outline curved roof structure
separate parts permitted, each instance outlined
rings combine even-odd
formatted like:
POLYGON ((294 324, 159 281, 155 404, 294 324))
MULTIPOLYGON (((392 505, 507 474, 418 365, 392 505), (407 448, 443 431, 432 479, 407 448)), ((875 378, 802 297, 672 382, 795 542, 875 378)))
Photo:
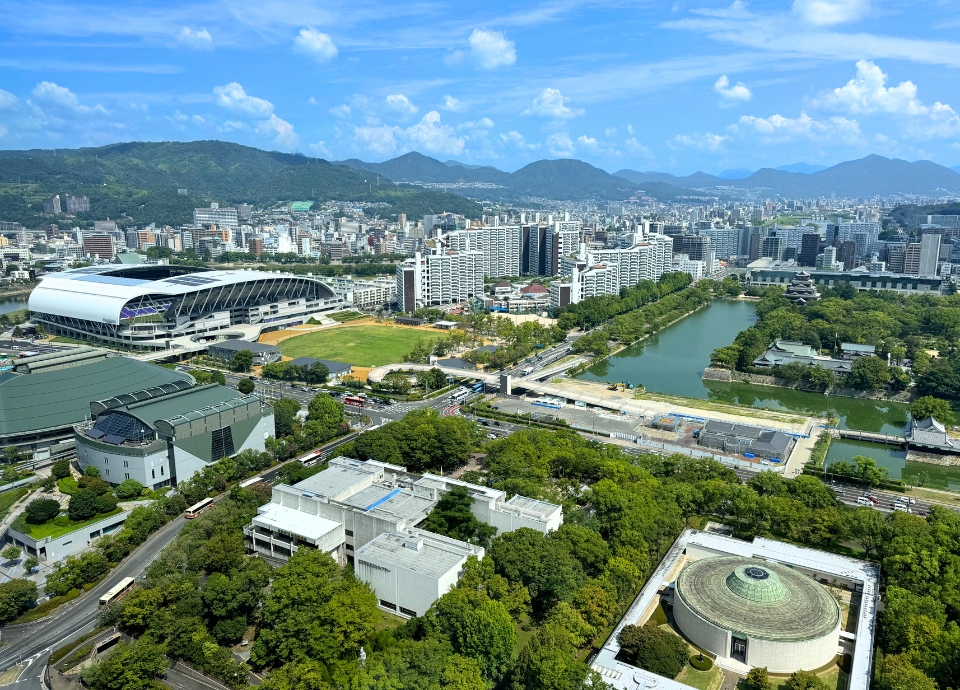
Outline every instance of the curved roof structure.
POLYGON ((120 320, 137 314, 121 314, 128 302, 144 297, 176 299, 203 290, 237 287, 244 283, 259 281, 291 281, 308 285, 321 299, 335 299, 336 295, 329 286, 311 277, 272 273, 263 271, 216 270, 174 265, 146 265, 130 266, 110 264, 83 268, 46 275, 30 295, 28 307, 30 311, 48 314, 57 314, 94 322, 118 325, 120 320))
POLYGON ((703 559, 687 565, 676 580, 676 593, 692 611, 718 627, 742 634, 749 638, 781 642, 798 642, 820 638, 836 630, 840 623, 840 608, 833 596, 816 581, 784 565, 740 556, 723 556, 703 559))
MULTIPOLYGON (((46 429, 69 427, 90 416, 90 401, 120 396, 134 391, 171 384, 179 387, 192 384, 192 378, 187 374, 167 369, 121 356, 104 356, 93 358, 88 362, 67 362, 72 352, 67 350, 64 354, 64 368, 51 368, 35 373, 9 373, 0 375, 0 438, 46 429)), ((29 362, 31 358, 21 361, 29 362)))

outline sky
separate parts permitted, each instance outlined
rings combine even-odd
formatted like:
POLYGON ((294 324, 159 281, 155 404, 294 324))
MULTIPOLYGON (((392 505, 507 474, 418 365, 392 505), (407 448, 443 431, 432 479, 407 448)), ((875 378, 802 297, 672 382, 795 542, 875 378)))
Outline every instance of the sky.
POLYGON ((791 0, 777 2, 578 0, 508 2, 327 0, 38 1, 0 0, 0 149, 71 148, 135 140, 163 141, 217 139, 329 159, 385 160, 409 151, 512 171, 539 159, 573 157, 612 172, 624 168, 680 174, 780 166, 800 162, 825 166, 871 154, 960 165, 960 4, 957 0, 791 0))

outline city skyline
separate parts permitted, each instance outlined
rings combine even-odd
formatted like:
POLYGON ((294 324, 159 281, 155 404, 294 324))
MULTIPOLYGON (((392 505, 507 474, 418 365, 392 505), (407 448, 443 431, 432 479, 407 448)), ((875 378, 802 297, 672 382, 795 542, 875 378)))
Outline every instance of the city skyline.
POLYGON ((498 2, 477 10, 446 4, 315 4, 208 2, 169 7, 159 4, 1 2, 0 149, 71 148, 123 141, 217 139, 330 159, 386 160, 409 151, 511 171, 542 158, 578 158, 609 171, 625 168, 689 174, 805 163, 826 166, 872 153, 953 166, 960 162, 960 119, 954 107, 960 43, 950 39, 960 16, 940 4, 843 0, 797 0, 790 2, 678 3, 669 8, 641 3, 542 3, 521 7, 498 2))

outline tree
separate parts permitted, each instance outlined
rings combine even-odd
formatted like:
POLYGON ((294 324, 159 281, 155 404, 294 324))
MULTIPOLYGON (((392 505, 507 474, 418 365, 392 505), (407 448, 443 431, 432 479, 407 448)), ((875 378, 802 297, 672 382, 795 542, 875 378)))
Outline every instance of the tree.
POLYGON ((242 350, 235 353, 231 361, 231 370, 238 372, 249 372, 253 363, 253 353, 248 350, 242 350))
POLYGON ((338 434, 345 419, 343 404, 333 398, 328 394, 321 393, 315 396, 309 403, 306 430, 313 436, 317 443, 325 442, 338 434))
POLYGON ((148 690, 154 687, 155 680, 162 674, 168 663, 163 647, 145 637, 131 644, 122 641, 116 645, 106 658, 83 671, 83 683, 94 690, 148 690))
POLYGON ((219 371, 214 371, 210 373, 210 382, 218 384, 222 386, 226 386, 226 380, 223 372, 219 371))
POLYGON ((939 690, 936 682, 911 664, 909 655, 903 655, 888 655, 883 657, 876 670, 874 688, 878 690, 939 690))
POLYGON ((25 518, 28 523, 33 524, 43 524, 57 517, 60 512, 60 505, 58 501, 51 499, 35 499, 26 506, 25 513, 25 518))
POLYGON ((469 494, 466 488, 457 486, 443 496, 428 516, 422 527, 426 530, 487 547, 490 539, 496 534, 496 528, 477 519, 471 511, 471 506, 474 500, 469 494))
POLYGON ((68 506, 68 515, 71 520, 78 521, 88 520, 98 514, 99 510, 99 505, 98 496, 94 491, 87 489, 80 489, 71 496, 68 506))
POLYGON ((237 390, 244 395, 248 395, 252 393, 255 389, 255 382, 250 378, 244 378, 239 381, 237 385, 237 390))
POLYGON ((450 636, 456 652, 477 661, 485 678, 496 682, 502 676, 511 660, 516 639, 513 623, 508 612, 502 603, 490 599, 478 592, 457 588, 444 595, 435 603, 435 612, 439 623, 450 636))
POLYGON ((12 579, 0 584, 0 624, 9 622, 34 605, 39 593, 35 583, 25 579, 12 579))
POLYGON ((116 497, 122 500, 130 500, 138 497, 142 494, 144 486, 136 480, 132 479, 127 479, 120 484, 115 490, 116 497))
POLYGON ((953 413, 949 402, 945 400, 931 396, 923 396, 915 400, 910 406, 910 412, 913 418, 919 420, 927 419, 931 417, 942 424, 948 425, 953 422, 953 413))
POLYGON ((0 551, 0 556, 7 561, 14 561, 19 559, 22 553, 22 549, 14 544, 10 544, 0 551))
POLYGON ((99 470, 96 466, 92 465, 87 465, 84 469, 84 476, 87 477, 100 478, 101 474, 99 470))
POLYGON ((682 671, 688 660, 689 652, 686 642, 675 634, 657 627, 628 625, 621 630, 620 637, 621 653, 629 663, 667 678, 674 678, 682 671))
POLYGON ((864 390, 875 390, 881 388, 892 379, 887 363, 876 356, 862 356, 855 360, 851 368, 851 373, 844 379, 844 385, 849 388, 864 390))
POLYGON ((492 543, 489 554, 493 558, 496 572, 512 582, 520 582, 528 588, 535 610, 541 614, 549 610, 559 601, 569 601, 580 587, 583 575, 581 566, 569 553, 563 544, 529 528, 521 528, 498 536, 492 543))
POLYGON ((737 690, 773 690, 772 682, 769 679, 768 672, 766 667, 757 667, 750 670, 746 676, 737 684, 737 690))
POLYGON ((290 398, 280 398, 272 402, 274 413, 275 437, 280 438, 290 435, 293 431, 293 425, 296 419, 296 415, 301 409, 301 405, 298 400, 290 398))
POLYGON ((52 476, 56 479, 62 479, 71 476, 70 462, 66 458, 55 462, 52 467, 52 476))
POLYGON ((790 676, 783 686, 784 690, 829 690, 828 686, 816 675, 808 671, 798 670, 790 676))
POLYGON ((285 565, 274 571, 270 593, 264 602, 261 614, 260 633, 252 649, 251 660, 256 666, 277 665, 292 661, 315 660, 326 664, 339 659, 356 659, 361 644, 370 637, 380 619, 376 596, 367 585, 357 580, 350 569, 342 569, 328 554, 311 549, 301 549, 295 553, 285 565))
POLYGON ((851 539, 863 548, 868 558, 875 558, 881 551, 883 546, 889 538, 889 531, 883 514, 871 508, 862 507, 854 510, 849 520, 849 526, 851 539))
POLYGON ((878 485, 888 477, 888 471, 886 468, 878 467, 874 459, 864 456, 855 456, 853 459, 855 466, 856 477, 865 485, 869 487, 873 487, 878 485))
POLYGON ((12 337, 18 339, 23 337, 23 332, 19 325, 17 325, 13 330, 12 337))
POLYGON ((4 462, 11 465, 15 465, 23 460, 23 457, 18 447, 14 446, 8 446, 3 449, 4 462))
POLYGON ((26 558, 23 563, 23 566, 26 572, 31 573, 34 569, 38 567, 40 562, 36 556, 31 555, 26 558))

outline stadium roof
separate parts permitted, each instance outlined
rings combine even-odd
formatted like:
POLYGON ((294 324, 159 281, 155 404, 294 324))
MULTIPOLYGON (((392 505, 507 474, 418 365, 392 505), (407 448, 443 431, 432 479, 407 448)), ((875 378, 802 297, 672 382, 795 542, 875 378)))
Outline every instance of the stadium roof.
POLYGON ((309 277, 258 271, 223 270, 209 271, 177 266, 163 267, 151 265, 133 266, 107 264, 54 273, 45 276, 29 297, 29 310, 38 312, 63 315, 85 320, 118 325, 122 308, 129 300, 148 295, 160 297, 169 296, 175 297, 210 288, 225 287, 256 280, 300 280, 311 281, 323 287, 331 299, 335 298, 333 291, 320 281, 309 277), (162 273, 166 270, 173 274, 157 278, 158 272, 162 273))
POLYGON ((0 380, 0 438, 37 430, 65 427, 81 422, 90 415, 90 401, 107 399, 128 393, 178 381, 193 381, 188 375, 125 357, 108 357, 71 367, 26 374, 12 374, 0 380))
POLYGON ((795 642, 821 638, 836 629, 840 622, 840 605, 824 587, 809 577, 787 566, 761 559, 732 556, 720 556, 695 561, 683 569, 676 581, 676 593, 691 610, 720 628, 744 634, 751 638, 780 642, 795 642))
POLYGON ((236 401, 249 402, 245 397, 233 389, 215 384, 208 385, 183 391, 175 392, 122 406, 110 408, 107 412, 120 411, 133 415, 152 427, 160 420, 172 420, 180 416, 202 417, 204 414, 197 414, 215 406, 236 401))

